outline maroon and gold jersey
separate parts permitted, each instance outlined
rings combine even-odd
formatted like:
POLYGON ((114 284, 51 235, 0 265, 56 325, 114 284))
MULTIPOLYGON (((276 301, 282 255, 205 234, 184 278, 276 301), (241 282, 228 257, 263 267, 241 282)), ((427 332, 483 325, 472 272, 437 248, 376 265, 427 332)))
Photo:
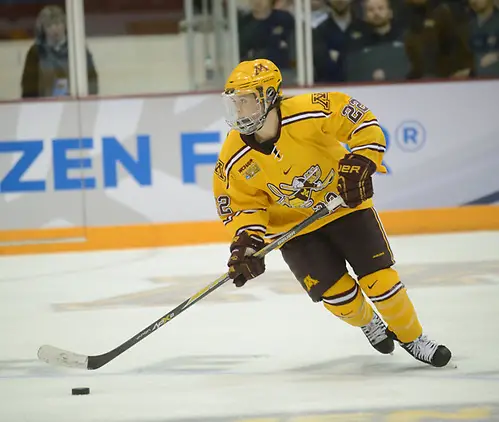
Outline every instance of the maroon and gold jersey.
MULTIPOLYGON (((343 144, 347 144, 351 152, 364 155, 376 163, 378 171, 387 172, 381 164, 386 145, 383 133, 376 118, 368 108, 356 100, 341 92, 305 94, 283 99, 278 109, 279 125, 276 141, 260 144, 251 136, 245 136, 234 130, 230 131, 222 147, 214 173, 213 188, 219 216, 232 237, 245 229, 271 239, 292 228, 337 195, 337 173, 339 160, 348 152, 343 144)), ((324 225, 353 211, 348 208, 342 208, 319 220, 299 234, 304 234, 315 230, 324 225)), ((355 209, 372 207, 372 200, 367 200, 355 209)))

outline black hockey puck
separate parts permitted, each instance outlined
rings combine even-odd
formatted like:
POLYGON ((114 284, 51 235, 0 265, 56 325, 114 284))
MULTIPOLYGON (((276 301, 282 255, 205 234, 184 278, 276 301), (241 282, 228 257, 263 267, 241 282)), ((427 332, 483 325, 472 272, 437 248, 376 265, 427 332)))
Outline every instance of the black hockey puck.
POLYGON ((72 388, 72 395, 87 395, 90 393, 90 389, 85 387, 86 388, 72 388))

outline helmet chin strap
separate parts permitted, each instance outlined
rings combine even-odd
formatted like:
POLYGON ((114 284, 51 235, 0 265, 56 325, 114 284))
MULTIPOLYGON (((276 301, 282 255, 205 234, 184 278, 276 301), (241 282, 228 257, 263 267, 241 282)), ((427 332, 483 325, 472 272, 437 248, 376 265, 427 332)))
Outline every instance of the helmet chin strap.
POLYGON ((253 135, 264 126, 267 114, 261 117, 263 118, 258 119, 258 124, 256 124, 254 129, 250 132, 247 132, 246 135, 253 135))
POLYGON ((251 134, 255 133, 262 128, 266 121, 267 117, 271 110, 272 110, 278 107, 280 103, 280 97, 276 97, 272 104, 270 104, 261 119, 260 118, 261 121, 257 127, 251 134))

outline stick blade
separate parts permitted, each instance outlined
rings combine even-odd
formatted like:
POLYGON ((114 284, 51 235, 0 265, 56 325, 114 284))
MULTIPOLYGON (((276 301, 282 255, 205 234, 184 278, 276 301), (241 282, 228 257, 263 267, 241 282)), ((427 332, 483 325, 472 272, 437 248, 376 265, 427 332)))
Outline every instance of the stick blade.
POLYGON ((48 345, 44 345, 39 348, 38 353, 38 358, 43 361, 49 364, 49 365, 62 366, 71 368, 88 369, 88 356, 75 353, 52 346, 48 345))

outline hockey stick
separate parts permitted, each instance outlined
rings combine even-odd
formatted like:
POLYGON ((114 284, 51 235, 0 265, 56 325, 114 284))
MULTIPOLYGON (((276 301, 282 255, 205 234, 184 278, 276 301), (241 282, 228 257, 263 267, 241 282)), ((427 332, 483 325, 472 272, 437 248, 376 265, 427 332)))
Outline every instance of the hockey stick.
MULTIPOLYGON (((216 280, 183 302, 170 312, 154 322, 137 334, 111 351, 100 355, 89 356, 75 353, 52 346, 48 345, 41 346, 38 351, 38 358, 48 364, 76 368, 92 370, 100 368, 139 342, 187 309, 194 304, 230 280, 229 275, 226 273, 216 280)), ((280 246, 308 226, 332 212, 344 204, 342 198, 338 196, 300 223, 257 252, 254 256, 263 257, 280 246)))

